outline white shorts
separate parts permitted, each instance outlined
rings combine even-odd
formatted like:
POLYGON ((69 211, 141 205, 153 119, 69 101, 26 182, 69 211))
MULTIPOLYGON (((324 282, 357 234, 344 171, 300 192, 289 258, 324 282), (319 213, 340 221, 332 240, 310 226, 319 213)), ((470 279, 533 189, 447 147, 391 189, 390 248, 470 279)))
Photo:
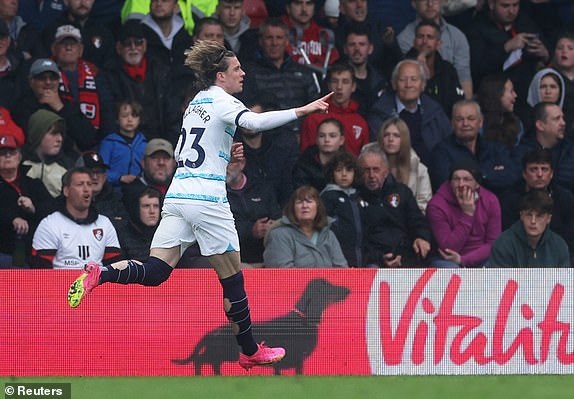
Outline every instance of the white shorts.
POLYGON ((184 204, 164 203, 162 211, 162 218, 152 240, 151 248, 170 248, 180 245, 183 250, 197 241, 202 255, 206 256, 222 254, 229 251, 239 251, 239 240, 233 216, 228 203, 188 203, 184 204))

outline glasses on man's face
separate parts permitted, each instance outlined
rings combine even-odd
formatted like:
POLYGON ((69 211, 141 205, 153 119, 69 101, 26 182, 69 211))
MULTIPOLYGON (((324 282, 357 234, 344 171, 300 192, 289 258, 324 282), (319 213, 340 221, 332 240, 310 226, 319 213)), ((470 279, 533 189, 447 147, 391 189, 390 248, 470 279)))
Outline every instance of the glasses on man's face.
POLYGON ((416 0, 418 4, 419 3, 424 4, 424 3, 431 4, 436 4, 440 2, 440 0, 416 0))
POLYGON ((4 148, 0 149, 0 157, 6 157, 4 158, 16 156, 18 152, 18 150, 14 148, 4 148))
POLYGON ((122 46, 125 47, 130 47, 134 46, 138 47, 143 45, 144 43, 144 39, 142 38, 129 38, 122 41, 121 42, 122 46))

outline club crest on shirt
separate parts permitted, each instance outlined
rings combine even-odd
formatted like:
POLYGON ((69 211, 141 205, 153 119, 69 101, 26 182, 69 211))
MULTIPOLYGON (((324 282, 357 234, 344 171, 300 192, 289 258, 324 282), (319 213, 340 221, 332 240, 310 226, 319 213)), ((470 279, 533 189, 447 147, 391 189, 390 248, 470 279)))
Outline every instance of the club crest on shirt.
POLYGON ((103 229, 101 228, 96 228, 98 229, 93 229, 93 231, 92 231, 94 236, 97 241, 101 241, 103 237, 103 229))
POLYGON ((388 203, 394 208, 396 208, 399 206, 400 202, 400 195, 396 193, 390 194, 387 198, 388 203))

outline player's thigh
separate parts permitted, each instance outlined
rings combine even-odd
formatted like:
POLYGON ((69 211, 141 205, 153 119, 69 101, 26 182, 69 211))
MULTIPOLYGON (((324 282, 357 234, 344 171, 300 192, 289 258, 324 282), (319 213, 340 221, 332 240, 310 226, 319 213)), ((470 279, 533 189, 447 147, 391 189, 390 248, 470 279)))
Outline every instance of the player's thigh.
POLYGON ((175 261, 175 265, 179 259, 181 252, 181 245, 185 242, 195 242, 195 237, 193 227, 183 215, 182 210, 182 205, 176 204, 164 204, 162 212, 162 216, 160 222, 152 240, 151 247, 151 253, 153 256, 160 255, 159 257, 167 263, 173 266, 171 262, 175 261), (165 256, 167 259, 162 258, 165 256))
POLYGON ((203 256, 219 255, 229 251, 239 251, 239 241, 234 219, 228 203, 210 203, 201 206, 198 212, 195 212, 197 219, 192 221, 194 234, 203 256))

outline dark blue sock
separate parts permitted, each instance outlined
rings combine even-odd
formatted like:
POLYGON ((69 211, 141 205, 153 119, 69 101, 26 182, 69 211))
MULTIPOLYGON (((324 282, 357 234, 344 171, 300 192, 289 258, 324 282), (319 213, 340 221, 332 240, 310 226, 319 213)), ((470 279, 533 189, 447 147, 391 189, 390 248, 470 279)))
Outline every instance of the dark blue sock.
POLYGON ((122 270, 115 269, 110 266, 102 268, 102 272, 100 278, 100 284, 108 282, 123 284, 139 284, 147 286, 157 286, 168 279, 174 269, 161 259, 154 257, 150 257, 145 263, 140 264, 132 260, 128 260, 128 266, 122 270))
POLYGON ((219 280, 223 288, 223 292, 226 314, 229 321, 233 323, 233 331, 236 337, 237 342, 241 347, 243 353, 249 356, 255 353, 258 349, 253 337, 251 329, 251 324, 250 313, 247 296, 244 287, 244 279, 241 271, 233 276, 219 280))

